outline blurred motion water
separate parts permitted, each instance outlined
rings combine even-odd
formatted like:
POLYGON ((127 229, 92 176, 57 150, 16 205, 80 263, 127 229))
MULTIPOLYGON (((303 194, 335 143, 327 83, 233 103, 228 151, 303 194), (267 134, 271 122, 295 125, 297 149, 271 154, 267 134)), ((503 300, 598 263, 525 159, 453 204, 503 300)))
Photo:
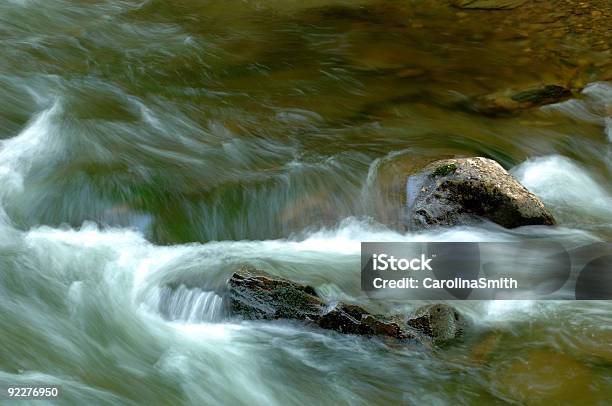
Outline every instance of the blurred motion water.
POLYGON ((574 242, 608 241, 612 236, 612 86, 605 75, 610 63, 609 51, 587 36, 534 35, 534 21, 488 11, 462 12, 441 1, 259 1, 0 0, 0 319, 0 386, 42 382, 63 386, 61 404, 448 404, 542 404, 547 403, 606 404, 612 396, 612 304, 608 302, 454 302, 474 323, 471 333, 455 346, 432 351, 316 330, 293 322, 243 322, 226 317, 224 283, 237 267, 247 262, 276 275, 311 284, 327 300, 345 300, 395 311, 410 311, 419 301, 373 303, 359 288, 360 241, 512 241, 535 236, 574 242), (401 225, 402 203, 393 186, 406 168, 443 157, 476 155, 496 159, 545 202, 559 222, 558 228, 528 227, 508 231, 492 224, 410 234, 401 225), (466 98, 504 89, 560 81, 576 91, 572 100, 503 117, 480 116, 459 107, 466 98))

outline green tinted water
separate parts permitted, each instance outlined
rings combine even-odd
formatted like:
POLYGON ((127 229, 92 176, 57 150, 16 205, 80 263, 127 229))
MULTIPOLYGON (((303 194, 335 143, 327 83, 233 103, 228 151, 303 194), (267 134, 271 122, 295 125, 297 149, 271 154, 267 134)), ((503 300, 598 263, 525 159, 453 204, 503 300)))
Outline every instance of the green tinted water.
MULTIPOLYGON (((342 299, 372 305, 359 289, 359 241, 416 240, 433 236, 409 234, 401 227, 402 186, 408 169, 441 157, 482 155, 498 160, 544 200, 561 224, 557 230, 533 228, 514 233, 485 226, 432 234, 442 240, 491 240, 543 234, 581 241, 606 240, 612 236, 611 102, 609 34, 604 20, 590 20, 592 29, 580 33, 574 22, 551 15, 562 3, 537 1, 516 12, 460 11, 441 1, 156 1, 0 1, 0 208, 0 350, 1 384, 40 382, 63 385, 63 403, 319 404, 424 403, 604 404, 612 396, 610 303, 475 303, 459 305, 476 323, 470 335, 454 347, 432 353, 355 337, 343 337, 288 323, 243 323, 226 320, 211 308, 191 321, 168 322, 162 288, 167 282, 189 282, 202 288, 193 295, 222 294, 223 283, 237 265, 248 261, 279 275, 313 284, 328 300, 342 299), (574 89, 575 100, 506 117, 489 117, 465 111, 466 98, 550 82, 574 89), (565 25, 575 31, 572 35, 556 35, 565 25)), ((414 302, 378 304, 407 312, 414 302)))

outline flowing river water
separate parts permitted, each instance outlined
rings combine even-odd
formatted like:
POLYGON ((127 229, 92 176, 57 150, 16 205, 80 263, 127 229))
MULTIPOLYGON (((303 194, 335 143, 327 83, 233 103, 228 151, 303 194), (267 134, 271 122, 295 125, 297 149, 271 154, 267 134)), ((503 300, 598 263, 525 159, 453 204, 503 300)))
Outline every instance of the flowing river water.
MULTIPOLYGON (((607 404, 612 398, 612 302, 501 301, 453 303, 473 322, 469 332, 459 343, 433 351, 320 330, 292 322, 245 322, 226 317, 224 282, 238 266, 248 262, 269 272, 313 285, 324 298, 408 312, 421 302, 372 303, 360 289, 360 241, 515 241, 535 235, 573 242, 610 241, 612 234, 612 91, 607 13, 593 10, 594 26, 565 35, 561 30, 574 20, 544 15, 528 18, 513 11, 458 11, 443 1, 289 0, 249 1, 163 0, 0 0, 0 385, 61 385, 59 404, 205 404, 251 405, 326 404, 607 404), (401 197, 395 185, 404 181, 407 167, 443 157, 479 155, 497 160, 546 203, 560 225, 507 230, 491 224, 415 233, 400 227, 401 197), (486 117, 456 107, 462 98, 540 82, 560 82, 576 91, 571 100, 505 117, 486 117)), ((556 1, 533 1, 538 4, 554 8, 556 1)))

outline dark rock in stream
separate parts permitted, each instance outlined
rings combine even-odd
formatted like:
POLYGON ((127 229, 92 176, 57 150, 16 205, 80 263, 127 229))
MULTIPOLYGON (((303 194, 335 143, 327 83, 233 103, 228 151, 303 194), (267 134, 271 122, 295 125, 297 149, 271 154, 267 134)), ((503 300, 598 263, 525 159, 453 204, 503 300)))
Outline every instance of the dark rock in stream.
POLYGON ((412 340, 426 344, 430 342, 436 343, 451 339, 458 333, 460 316, 456 310, 447 305, 436 305, 439 310, 428 313, 421 311, 410 318, 397 315, 390 317, 373 314, 359 306, 340 302, 332 305, 326 305, 311 286, 299 284, 285 279, 271 276, 250 266, 243 266, 228 280, 230 307, 233 314, 248 319, 290 319, 310 322, 321 328, 348 334, 385 337, 412 340))
POLYGON ((468 100, 466 106, 469 111, 490 116, 506 116, 515 114, 521 111, 542 106, 561 102, 567 100, 573 96, 572 91, 562 86, 554 85, 546 85, 541 87, 529 88, 518 92, 506 91, 478 97, 468 100))
POLYGON ((465 320, 456 309, 448 305, 442 304, 425 305, 419 308, 414 312, 413 316, 408 319, 407 324, 412 327, 422 332, 429 337, 436 343, 441 343, 454 339, 463 334, 466 324, 465 320))
POLYGON ((497 10, 507 10, 516 8, 526 3, 528 0, 453 0, 453 5, 458 8, 467 9, 497 10))
POLYGON ((324 303, 318 296, 312 287, 295 283, 289 280, 273 277, 261 271, 249 266, 243 266, 229 278, 230 309, 235 314, 239 314, 248 319, 292 319, 317 321, 325 307, 324 303))
POLYGON ((322 328, 334 330, 346 334, 369 335, 375 335, 391 337, 399 339, 418 339, 417 335, 408 331, 405 326, 401 326, 398 321, 389 320, 379 315, 374 315, 359 306, 342 303, 338 303, 321 315, 318 324, 322 328))
POLYGON ((530 192, 496 162, 487 158, 477 157, 473 158, 447 159, 433 162, 416 174, 409 176, 407 183, 407 201, 408 211, 407 220, 409 228, 418 230, 442 226, 451 226, 476 223, 484 218, 508 228, 530 225, 554 225, 555 221, 540 199, 530 192))

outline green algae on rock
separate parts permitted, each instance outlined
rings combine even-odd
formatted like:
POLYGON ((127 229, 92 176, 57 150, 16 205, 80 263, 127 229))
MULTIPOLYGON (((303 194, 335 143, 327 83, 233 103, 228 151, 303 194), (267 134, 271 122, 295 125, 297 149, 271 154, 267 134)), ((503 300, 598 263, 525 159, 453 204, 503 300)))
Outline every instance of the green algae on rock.
POLYGON ((434 171, 431 176, 433 177, 440 176, 445 176, 455 172, 456 168, 457 170, 457 165, 453 163, 449 164, 447 164, 440 166, 434 170, 434 171))

